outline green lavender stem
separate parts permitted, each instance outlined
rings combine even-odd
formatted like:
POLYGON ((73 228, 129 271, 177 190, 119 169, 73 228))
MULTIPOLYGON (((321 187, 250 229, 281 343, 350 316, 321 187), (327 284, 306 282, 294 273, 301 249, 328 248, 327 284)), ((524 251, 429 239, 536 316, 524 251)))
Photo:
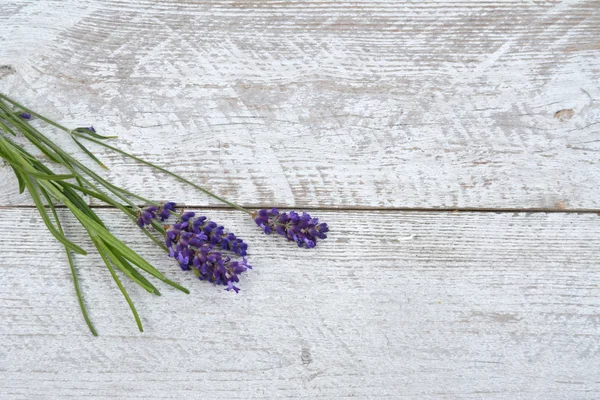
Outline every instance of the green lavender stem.
MULTIPOLYGON (((43 116, 13 100, 4 94, 0 94, 0 97, 11 103, 15 106, 48 123, 68 133, 72 136, 78 137, 95 143, 150 167, 167 174, 177 179, 182 182, 187 184, 219 201, 232 207, 233 208, 251 215, 252 212, 241 206, 225 199, 177 174, 157 165, 135 156, 116 147, 107 144, 102 141, 90 136, 86 131, 86 135, 78 131, 69 129, 43 116)), ((112 136, 104 136, 103 138, 109 138, 112 136)), ((77 143, 81 148, 81 145, 78 141, 77 143)), ((93 136, 100 137, 99 135, 95 135, 93 136)))
POLYGON ((247 214, 252 214, 252 212, 241 206, 227 200, 201 187, 173 172, 128 153, 120 149, 90 137, 76 133, 74 135, 95 143, 107 148, 120 154, 130 158, 142 164, 146 165, 171 176, 195 188, 219 201, 247 214))
MULTIPOLYGON (((0 156, 12 167, 19 182, 20 191, 28 190, 45 224, 50 231, 65 247, 80 308, 90 330, 94 335, 98 335, 86 310, 74 264, 70 251, 87 254, 84 250, 66 238, 52 199, 53 198, 64 204, 85 229, 131 309, 139 329, 142 330, 141 321, 132 301, 117 275, 113 265, 136 283, 151 293, 160 295, 159 291, 133 267, 134 266, 162 281, 186 293, 190 292, 178 284, 168 279, 154 267, 110 233, 98 217, 76 191, 96 198, 119 209, 135 222, 139 207, 127 197, 135 198, 149 204, 158 204, 111 184, 62 149, 25 121, 2 100, 8 98, 0 94, 0 131, 15 137, 17 132, 22 134, 36 147, 51 160, 64 166, 71 173, 67 175, 55 174, 40 161, 6 137, 0 134, 0 156), (101 191, 92 180, 117 197, 128 206, 123 205, 101 191), (46 207, 50 208, 54 223, 46 211, 46 207), (66 181, 75 178, 78 186, 66 181), (46 205, 41 196, 46 200, 46 205)), ((9 102, 51 124, 64 130, 65 128, 8 99, 9 102)), ((85 147, 72 136, 80 148, 94 160, 101 164, 85 147)), ((144 228, 145 233, 166 252, 164 245, 144 228)), ((93 135, 98 138, 106 138, 99 135, 93 135)))
MULTIPOLYGON (((78 277, 75 267, 73 258, 69 249, 65 245, 65 250, 68 260, 78 303, 83 316, 86 323, 88 327, 94 336, 99 336, 89 316, 83 300, 78 277)), ((64 233, 58 215, 54 206, 46 190, 43 188, 42 192, 51 210, 58 229, 62 235, 64 233)))

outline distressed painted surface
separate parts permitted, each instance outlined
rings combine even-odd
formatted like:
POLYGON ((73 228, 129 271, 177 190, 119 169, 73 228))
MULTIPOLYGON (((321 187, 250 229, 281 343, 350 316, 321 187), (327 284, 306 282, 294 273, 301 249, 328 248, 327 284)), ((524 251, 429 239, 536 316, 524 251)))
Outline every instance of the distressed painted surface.
MULTIPOLYGON (((599 216, 592 214, 337 212, 314 212, 332 225, 335 232, 314 251, 303 250, 274 238, 267 238, 239 213, 206 209, 206 214, 229 225, 249 242, 254 270, 242 279, 240 294, 235 295, 194 279, 149 245, 137 228, 110 210, 99 211, 118 235, 146 254, 156 267, 193 290, 190 296, 159 286, 164 295, 158 298, 128 284, 147 331, 138 334, 129 311, 98 257, 78 258, 86 299, 101 337, 92 338, 80 317, 62 248, 52 241, 0 242, 3 259, 0 280, 0 385, 5 399, 30 398, 34 396, 121 398, 320 398, 463 398, 592 399, 600 396, 597 374, 600 364, 599 288, 600 234, 599 216)), ((39 217, 31 209, 1 209, 0 227, 4 232, 17 224, 32 237, 46 236, 39 217)), ((82 230, 69 227, 74 238, 82 230)))
MULTIPOLYGON (((120 134, 118 145, 168 167, 244 204, 344 207, 439 207, 580 209, 599 207, 600 93, 600 9, 596 0, 583 1, 425 2, 402 4, 396 2, 175 2, 19 1, 0 4, 0 61, 12 67, 1 74, 0 89, 71 126, 93 124, 104 132, 120 134)), ((112 169, 109 178, 152 197, 169 196, 189 204, 207 205, 216 203, 113 155, 100 153, 112 169)), ((0 204, 22 204, 28 201, 15 195, 15 181, 0 180, 0 204)))
MULTIPOLYGON (((112 209, 98 211, 120 237, 147 255, 152 263, 193 290, 189 296, 159 286, 164 296, 156 297, 128 284, 147 331, 138 333, 126 305, 97 255, 76 258, 87 302, 101 337, 90 336, 79 313, 63 251, 46 232, 27 195, 19 196, 10 168, 0 164, 0 386, 0 399, 61 398, 374 398, 599 399, 600 341, 600 218, 594 213, 398 212, 389 208, 497 208, 600 211, 600 28, 598 1, 553 1, 287 2, 69 1, 0 1, 0 90, 71 127, 94 124, 100 132, 119 135, 116 145, 163 165, 241 204, 310 207, 333 227, 330 237, 311 252, 263 235, 239 213, 208 208, 203 211, 230 227, 250 242, 253 271, 243 278, 238 296, 196 281, 154 248, 112 209), (349 210, 362 207, 377 208, 367 213, 349 210)), ((98 149, 110 180, 152 199, 177 201, 204 207, 217 203, 161 175, 98 149)), ((60 132, 49 133, 69 151, 78 151, 60 132)), ((72 238, 82 234, 73 223, 66 228, 72 238)))

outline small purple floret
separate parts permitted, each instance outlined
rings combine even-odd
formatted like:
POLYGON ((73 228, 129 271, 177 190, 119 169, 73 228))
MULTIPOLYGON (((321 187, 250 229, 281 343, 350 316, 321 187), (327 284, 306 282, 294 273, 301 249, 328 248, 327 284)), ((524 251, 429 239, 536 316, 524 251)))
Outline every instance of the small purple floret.
POLYGON ((301 215, 293 211, 286 213, 280 213, 275 207, 270 210, 262 209, 254 214, 254 221, 266 234, 270 234, 274 231, 280 235, 286 237, 288 240, 295 241, 299 247, 312 248, 316 246, 317 239, 324 239, 327 237, 325 233, 330 231, 326 223, 319 223, 318 218, 312 218, 308 213, 304 212, 301 215))
POLYGON ((159 219, 163 221, 170 217, 170 211, 175 211, 175 203, 169 202, 163 204, 160 206, 150 206, 143 209, 139 211, 137 223, 140 228, 144 228, 144 227, 152 224, 152 220, 159 219))
POLYGON ((29 120, 33 117, 32 116, 30 113, 24 112, 22 112, 19 114, 20 118, 21 118, 25 120, 29 120))
POLYGON ((171 212, 175 212, 175 203, 173 202, 168 202, 163 204, 161 209, 158 215, 161 221, 165 222, 166 218, 167 220, 171 214, 171 212))

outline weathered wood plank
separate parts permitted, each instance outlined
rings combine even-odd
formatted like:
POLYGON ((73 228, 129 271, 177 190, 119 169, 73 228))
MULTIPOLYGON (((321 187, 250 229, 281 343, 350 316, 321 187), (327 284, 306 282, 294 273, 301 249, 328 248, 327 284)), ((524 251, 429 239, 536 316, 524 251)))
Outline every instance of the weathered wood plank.
MULTIPOLYGON (((600 223, 596 214, 562 214, 353 212, 347 213, 314 212, 332 225, 332 235, 311 252, 263 235, 239 213, 211 210, 205 213, 231 227, 249 242, 254 269, 241 282, 242 291, 237 296, 193 279, 146 243, 135 227, 125 223, 113 210, 98 211, 118 234, 146 254, 158 268, 181 281, 193 291, 189 296, 164 288, 162 297, 154 297, 128 284, 147 331, 138 334, 121 297, 96 255, 77 259, 86 298, 101 336, 93 339, 80 317, 63 252, 49 237, 33 209, 0 209, 0 255, 0 391, 3 399, 56 398, 74 397, 162 399, 203 398, 464 398, 591 399, 599 397, 600 340, 599 309, 600 223)), ((69 227, 71 237, 78 237, 82 230, 69 227)))
MULTIPOLYGON (((600 79, 600 9, 596 0, 527 2, 443 1, 400 4, 395 1, 337 3, 316 1, 268 2, 111 2, 74 1, 18 2, 0 5, 0 61, 12 67, 0 73, 0 89, 71 126, 94 123, 102 131, 120 135, 119 145, 208 186, 240 203, 333 207, 364 206, 374 207, 599 208, 600 79)), ((167 196, 189 204, 210 205, 216 203, 110 154, 100 154, 112 169, 110 179, 153 197, 167 196)), ((15 196, 15 183, 3 168, 0 183, 0 204, 27 204, 27 198, 15 196)))

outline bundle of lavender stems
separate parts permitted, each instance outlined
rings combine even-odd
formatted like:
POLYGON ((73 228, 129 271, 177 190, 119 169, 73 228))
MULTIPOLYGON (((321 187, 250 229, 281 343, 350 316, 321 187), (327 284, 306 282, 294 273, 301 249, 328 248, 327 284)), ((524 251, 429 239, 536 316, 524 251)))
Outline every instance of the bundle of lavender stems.
POLYGON ((179 290, 189 293, 187 289, 167 277, 121 240, 114 236, 86 200, 85 196, 120 210, 185 271, 191 271, 201 280, 222 286, 227 291, 239 292, 239 276, 253 267, 248 263, 248 244, 221 225, 191 211, 178 210, 177 203, 152 201, 109 182, 51 140, 33 125, 65 131, 84 154, 103 168, 109 169, 83 144, 84 140, 101 146, 171 176, 238 211, 248 214, 265 234, 276 233, 306 249, 315 248, 318 239, 325 239, 329 227, 306 213, 280 212, 275 208, 251 211, 212 192, 164 168, 110 145, 106 141, 116 137, 99 135, 92 126, 69 129, 0 93, 0 156, 12 169, 18 181, 20 192, 28 191, 42 219, 49 231, 65 248, 76 294, 84 320, 92 333, 98 335, 85 306, 72 253, 86 255, 87 251, 67 237, 56 210, 59 205, 68 209, 83 227, 131 309, 139 330, 143 331, 141 320, 131 299, 116 271, 118 270, 150 293, 160 295, 159 290, 141 273, 146 273, 179 290), (35 146, 50 162, 46 164, 18 144, 13 138, 22 137, 35 146), (63 174, 53 172, 48 164, 58 165, 69 173, 63 174), (42 123, 31 124, 36 119, 42 123))

